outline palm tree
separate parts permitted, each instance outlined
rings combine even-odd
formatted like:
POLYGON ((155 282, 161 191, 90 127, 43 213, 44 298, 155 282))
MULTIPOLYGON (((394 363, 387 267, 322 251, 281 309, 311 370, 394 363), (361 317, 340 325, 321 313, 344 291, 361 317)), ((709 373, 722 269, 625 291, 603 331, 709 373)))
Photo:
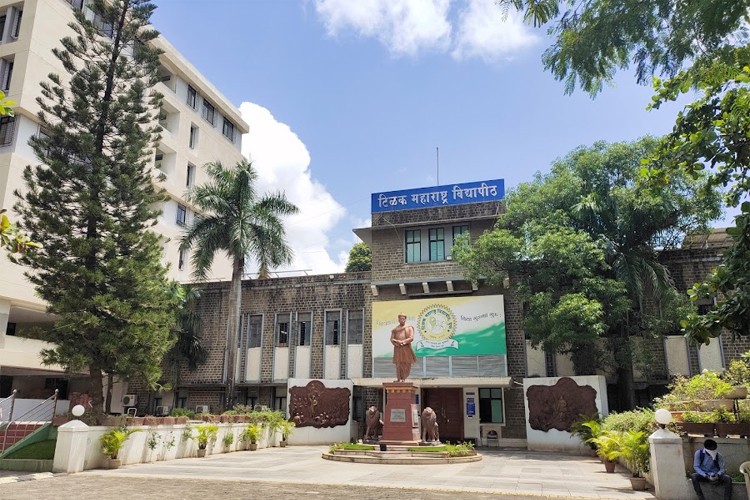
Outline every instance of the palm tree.
POLYGON ((285 230, 280 217, 297 213, 299 209, 285 198, 283 193, 267 194, 261 197, 257 194, 255 184, 259 176, 250 161, 242 160, 231 168, 226 168, 219 162, 209 163, 205 168, 210 178, 208 182, 191 189, 187 195, 187 200, 200 210, 200 214, 187 229, 182 239, 181 249, 188 250, 196 246, 191 261, 194 267, 193 275, 200 280, 205 279, 216 254, 224 251, 232 261, 232 274, 226 348, 225 364, 226 408, 231 407, 234 397, 236 343, 241 309, 241 282, 247 259, 254 260, 258 265, 261 278, 266 277, 270 269, 292 262, 292 251, 285 240, 285 230))

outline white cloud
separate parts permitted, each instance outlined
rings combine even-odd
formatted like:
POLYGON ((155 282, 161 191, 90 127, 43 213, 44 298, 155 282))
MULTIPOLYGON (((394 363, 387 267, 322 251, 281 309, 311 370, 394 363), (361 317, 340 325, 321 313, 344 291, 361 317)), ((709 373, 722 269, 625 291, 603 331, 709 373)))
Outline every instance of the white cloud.
MULTIPOLYGON (((287 239, 294 252, 294 262, 284 270, 311 270, 313 274, 336 272, 342 271, 346 263, 339 254, 333 260, 327 250, 329 244, 327 233, 345 216, 345 209, 331 195, 322 184, 313 179, 309 169, 310 155, 305 145, 289 126, 276 120, 269 110, 253 103, 245 102, 239 107, 243 117, 250 127, 250 133, 243 136, 242 153, 251 159, 259 174, 259 193, 283 191, 289 200, 300 208, 299 214, 289 217, 286 222, 287 239)), ((251 264, 247 267, 249 272, 256 271, 251 264)))
POLYGON ((316 11, 330 35, 337 36, 351 32, 363 37, 375 38, 394 55, 416 55, 420 52, 432 50, 451 54, 456 59, 480 58, 489 62, 507 59, 515 52, 535 44, 539 39, 522 21, 522 17, 512 10, 506 14, 493 0, 315 0, 316 11), (450 13, 452 5, 456 5, 455 14, 450 13))
POLYGON ((458 59, 466 59, 476 57, 489 62, 510 58, 513 53, 531 46, 538 42, 539 38, 533 34, 523 22, 521 13, 510 10, 504 13, 494 2, 487 0, 469 0, 467 8, 460 13, 454 48, 451 54, 458 59))
POLYGON ((336 37, 349 29, 364 37, 375 37, 393 53, 397 55, 414 55, 425 49, 446 50, 450 44, 451 26, 447 19, 450 0, 316 0, 316 11, 323 21, 329 34, 336 37))

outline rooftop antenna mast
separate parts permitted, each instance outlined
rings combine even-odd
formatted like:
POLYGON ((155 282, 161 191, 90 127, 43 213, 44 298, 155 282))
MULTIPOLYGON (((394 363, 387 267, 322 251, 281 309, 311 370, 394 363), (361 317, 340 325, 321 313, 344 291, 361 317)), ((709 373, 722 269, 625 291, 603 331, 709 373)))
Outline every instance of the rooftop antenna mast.
POLYGON ((436 147, 436 162, 437 180, 437 184, 435 185, 439 186, 440 185, 439 176, 439 147, 436 147))

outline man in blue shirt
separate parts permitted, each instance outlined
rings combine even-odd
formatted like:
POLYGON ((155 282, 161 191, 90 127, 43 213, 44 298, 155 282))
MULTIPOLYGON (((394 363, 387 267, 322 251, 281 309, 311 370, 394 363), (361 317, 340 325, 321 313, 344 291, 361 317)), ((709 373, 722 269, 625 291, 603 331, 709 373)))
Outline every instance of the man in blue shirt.
POLYGON ((705 498, 701 488, 701 482, 708 482, 715 485, 724 484, 724 500, 731 500, 732 480, 730 476, 726 474, 724 458, 717 452, 717 443, 711 439, 707 439, 704 443, 704 447, 696 451, 694 457, 694 472, 691 477, 693 486, 700 500, 704 500, 705 498))

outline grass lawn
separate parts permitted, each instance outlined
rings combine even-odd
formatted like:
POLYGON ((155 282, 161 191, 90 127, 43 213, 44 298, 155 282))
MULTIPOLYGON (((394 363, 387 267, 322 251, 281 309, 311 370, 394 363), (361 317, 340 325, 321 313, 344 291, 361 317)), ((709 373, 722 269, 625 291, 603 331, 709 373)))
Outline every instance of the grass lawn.
POLYGON ((48 460, 52 460, 54 456, 56 441, 52 440, 47 440, 32 444, 4 458, 13 459, 27 459, 48 460))

